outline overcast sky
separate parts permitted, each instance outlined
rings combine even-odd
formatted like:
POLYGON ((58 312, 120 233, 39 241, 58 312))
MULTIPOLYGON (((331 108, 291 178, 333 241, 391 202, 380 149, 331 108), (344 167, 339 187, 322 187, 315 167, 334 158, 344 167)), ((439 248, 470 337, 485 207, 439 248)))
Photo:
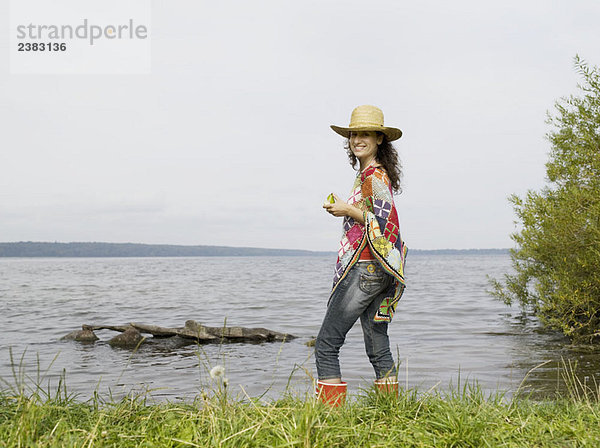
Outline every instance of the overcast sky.
MULTIPOLYGON (((403 193, 396 197, 403 237, 410 249, 511 247, 514 215, 506 197, 543 187, 548 149, 546 115, 558 98, 577 92, 573 59, 576 53, 593 65, 600 65, 600 4, 599 0, 553 1, 338 1, 218 1, 179 0, 152 2, 152 74, 144 75, 9 75, 8 58, 2 61, 0 96, 0 241, 93 241, 217 245, 336 250, 342 223, 320 207, 330 191, 347 198, 354 176, 343 149, 344 140, 328 128, 330 124, 348 126, 351 110, 359 104, 373 104, 383 108, 386 124, 402 129, 405 135, 396 143, 404 169, 403 193)), ((8 46, 7 22, 2 20, 2 48, 8 46)), ((0 14, 8 16, 8 2, 2 2, 0 14)))

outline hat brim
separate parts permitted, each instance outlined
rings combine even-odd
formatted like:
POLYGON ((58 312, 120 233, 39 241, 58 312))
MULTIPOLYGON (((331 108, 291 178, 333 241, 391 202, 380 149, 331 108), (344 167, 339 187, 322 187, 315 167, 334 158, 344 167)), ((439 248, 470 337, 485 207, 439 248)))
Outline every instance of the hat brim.
POLYGON ((363 126, 359 127, 347 128, 331 125, 331 129, 338 134, 346 138, 349 138, 351 132, 362 131, 372 131, 381 132, 386 135, 388 141, 393 141, 399 139, 402 135, 402 131, 399 129, 390 127, 372 126, 363 126))

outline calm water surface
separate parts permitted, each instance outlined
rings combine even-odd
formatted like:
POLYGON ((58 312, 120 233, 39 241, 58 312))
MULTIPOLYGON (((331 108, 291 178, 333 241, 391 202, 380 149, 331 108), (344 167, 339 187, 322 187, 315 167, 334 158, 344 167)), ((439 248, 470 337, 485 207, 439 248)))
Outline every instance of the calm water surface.
MULTIPOLYGON (((69 390, 86 400, 96 390, 118 396, 133 390, 149 390, 155 399, 190 399, 212 384, 207 371, 213 365, 224 364, 231 392, 276 397, 288 386, 301 393, 310 389, 310 376, 315 374, 313 350, 304 344, 317 334, 329 294, 334 260, 328 257, 194 257, 186 258, 166 258, 0 259, 0 378, 14 385, 13 367, 30 377, 43 376, 42 384, 56 385, 64 369, 69 390), (215 327, 226 321, 229 326, 259 326, 300 336, 289 343, 194 345, 178 339, 150 340, 136 352, 112 348, 106 342, 117 333, 105 330, 96 332, 101 341, 89 345, 58 340, 83 324, 142 322, 164 326, 182 326, 187 318, 215 327)), ((517 389, 552 395, 557 389, 561 359, 578 361, 582 381, 600 380, 599 350, 583 346, 572 346, 560 335, 542 330, 536 320, 525 316, 516 308, 510 308, 488 296, 486 274, 498 277, 511 269, 508 255, 409 255, 406 271, 408 286, 389 331, 394 353, 400 359, 400 382, 424 391, 432 388, 445 389, 461 380, 475 380, 488 392, 499 390, 513 394, 517 389), (526 377, 527 372, 549 360, 526 377)), ((373 381, 373 373, 364 351, 360 324, 351 331, 341 354, 342 373, 354 392, 373 381)))

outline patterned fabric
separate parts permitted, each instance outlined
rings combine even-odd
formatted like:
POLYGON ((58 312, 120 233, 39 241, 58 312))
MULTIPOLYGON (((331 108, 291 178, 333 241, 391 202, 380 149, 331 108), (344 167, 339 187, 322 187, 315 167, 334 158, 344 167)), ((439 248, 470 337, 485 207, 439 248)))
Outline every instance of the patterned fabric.
POLYGON ((398 216, 394 203, 390 181, 385 171, 380 167, 369 167, 357 176, 349 198, 348 203, 362 210, 365 222, 364 226, 349 217, 345 217, 343 223, 343 233, 338 254, 333 283, 332 294, 351 268, 358 260, 363 249, 368 246, 375 259, 379 262, 384 270, 394 278, 395 284, 394 295, 383 300, 374 318, 375 322, 391 322, 398 302, 405 288, 404 271, 407 249, 400 236, 398 216))

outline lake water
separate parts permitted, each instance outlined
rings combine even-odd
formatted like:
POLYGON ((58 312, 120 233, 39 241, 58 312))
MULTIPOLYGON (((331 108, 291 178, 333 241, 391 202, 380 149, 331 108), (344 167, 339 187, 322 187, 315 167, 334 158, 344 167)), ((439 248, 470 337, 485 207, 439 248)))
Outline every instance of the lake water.
MULTIPOLYGON (((30 384, 37 381, 55 388, 64 369, 68 389, 86 400, 96 391, 120 396, 132 390, 148 390, 156 400, 190 399, 213 384, 207 372, 211 366, 224 365, 231 393, 277 397, 288 387, 300 393, 310 390, 310 376, 315 374, 313 350, 305 345, 318 332, 330 290, 334 260, 330 257, 194 257, 186 258, 142 258, 0 259, 0 379, 15 385, 13 370, 24 372, 30 384), (106 330, 95 332, 101 340, 91 345, 58 339, 85 324, 121 324, 136 322, 178 327, 190 318, 209 326, 220 326, 225 319, 228 326, 264 327, 299 336, 288 343, 195 345, 177 339, 150 339, 135 352, 110 347, 106 342, 117 333, 106 330)), ((505 391, 510 395, 519 389, 545 395, 554 393, 560 386, 560 360, 579 362, 581 381, 600 380, 599 350, 585 346, 572 346, 559 334, 543 331, 537 321, 487 295, 487 275, 498 277, 511 269, 509 255, 409 255, 406 271, 408 286, 389 331, 393 352, 400 362, 400 383, 426 391, 432 388, 446 390, 459 381, 476 380, 485 391, 505 391)), ((341 354, 342 372, 352 392, 369 385, 374 376, 364 350, 359 323, 351 331, 341 354)))

